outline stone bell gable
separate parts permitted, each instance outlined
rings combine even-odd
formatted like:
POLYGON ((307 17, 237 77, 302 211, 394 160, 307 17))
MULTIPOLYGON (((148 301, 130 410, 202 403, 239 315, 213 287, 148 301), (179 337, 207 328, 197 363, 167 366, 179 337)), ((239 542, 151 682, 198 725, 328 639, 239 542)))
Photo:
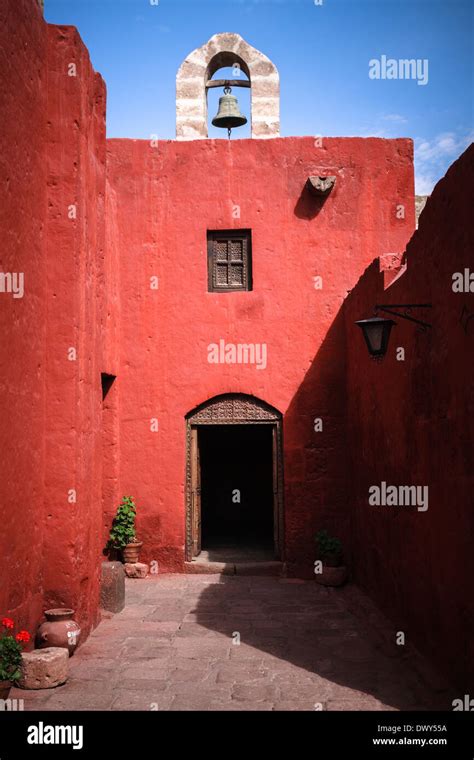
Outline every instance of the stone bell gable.
POLYGON ((213 36, 206 44, 190 53, 180 67, 176 79, 176 136, 178 140, 206 139, 208 135, 207 83, 220 68, 231 67, 235 69, 236 79, 243 72, 251 83, 251 134, 253 138, 271 138, 280 136, 280 82, 278 70, 270 59, 245 41, 238 33, 221 33, 213 36))

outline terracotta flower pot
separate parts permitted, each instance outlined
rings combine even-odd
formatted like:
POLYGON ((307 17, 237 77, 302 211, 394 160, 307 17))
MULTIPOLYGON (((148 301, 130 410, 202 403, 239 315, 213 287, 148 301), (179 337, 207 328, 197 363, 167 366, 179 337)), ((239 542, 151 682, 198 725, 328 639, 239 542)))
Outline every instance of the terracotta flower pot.
POLYGON ((338 567, 342 565, 342 557, 341 552, 335 552, 337 553, 320 555, 319 554, 318 559, 322 561, 324 566, 329 567, 338 567))
POLYGON ((44 611, 47 621, 38 628, 37 639, 38 648, 55 647, 67 648, 71 656, 78 644, 81 631, 80 626, 73 620, 74 610, 66 608, 60 608, 44 611))
POLYGON ((140 550, 144 542, 133 542, 124 547, 123 552, 123 558, 125 563, 137 563, 139 559, 140 550))
POLYGON ((9 681, 0 681, 0 699, 5 700, 7 699, 12 685, 13 684, 9 681))
POLYGON ((329 566, 323 562, 322 571, 321 573, 315 573, 315 579, 320 585, 336 587, 343 585, 346 581, 348 576, 347 567, 343 565, 335 566, 329 566))

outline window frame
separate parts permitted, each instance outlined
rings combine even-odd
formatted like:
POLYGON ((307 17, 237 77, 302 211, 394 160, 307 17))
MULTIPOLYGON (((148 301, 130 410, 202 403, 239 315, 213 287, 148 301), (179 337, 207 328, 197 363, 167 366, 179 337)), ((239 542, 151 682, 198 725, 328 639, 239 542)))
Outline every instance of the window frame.
MULTIPOLYGON (((208 292, 217 293, 244 292, 249 292, 253 290, 252 271, 252 235, 250 229, 228 229, 224 230, 207 230, 207 253, 208 275, 208 292), (246 245, 243 252, 243 265, 244 282, 243 286, 239 285, 236 287, 228 285, 224 287, 215 285, 215 279, 216 263, 214 259, 214 244, 216 240, 224 240, 228 243, 233 240, 245 241, 246 245)), ((227 259, 227 266, 230 267, 232 262, 227 259)))

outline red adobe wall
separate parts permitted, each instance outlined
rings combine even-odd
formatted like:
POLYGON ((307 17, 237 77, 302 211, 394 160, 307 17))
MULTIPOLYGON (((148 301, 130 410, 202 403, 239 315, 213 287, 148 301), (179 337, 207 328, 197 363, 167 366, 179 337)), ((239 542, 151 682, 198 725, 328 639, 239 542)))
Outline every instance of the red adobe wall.
POLYGON ((375 265, 358 278, 375 257, 402 253, 414 227, 412 145, 410 140, 325 139, 319 148, 312 138, 188 142, 108 140, 106 197, 105 89, 75 28, 46 25, 35 0, 3 0, 0 10, 0 112, 8 116, 0 131, 0 271, 24 273, 24 298, 0 292, 0 444, 2 452, 0 482, 1 557, 0 614, 12 614, 21 626, 34 630, 47 606, 72 605, 86 634, 97 620, 101 549, 119 497, 130 492, 137 499, 145 560, 158 559, 161 571, 184 569, 184 521, 185 415, 203 401, 225 392, 251 393, 284 413, 286 556, 291 572, 311 576, 315 531, 324 524, 344 538, 355 581, 367 589, 411 640, 465 688, 472 677, 474 621, 468 603, 473 564, 472 472, 473 396, 468 367, 474 327, 472 293, 454 294, 451 275, 469 266, 472 249, 472 148, 456 163, 436 189, 407 248, 408 272, 386 291, 375 265), (254 289, 251 293, 215 294, 207 293, 206 229, 252 228, 254 289), (433 335, 419 334, 401 319, 393 334, 390 353, 381 365, 370 362, 354 319, 369 315, 379 300, 393 302, 433 300, 433 335), (430 505, 427 513, 368 507, 367 488, 384 480, 397 485, 429 484, 430 505), (268 368, 207 364, 207 345, 222 339, 235 343, 267 343, 268 368), (337 174, 337 186, 322 206, 303 190, 308 174, 337 174), (102 406, 100 372, 119 376, 102 406), (394 347, 405 346, 405 363, 394 360, 394 347), (323 433, 314 433, 314 418, 323 418, 323 433), (159 277, 159 290, 149 288, 152 276, 159 277), (323 277, 323 289, 314 289, 315 276, 323 277), (151 419, 158 418, 159 432, 150 431, 151 419), (71 62, 77 65, 76 77, 68 76, 71 62), (67 358, 71 347, 78 352, 74 362, 67 358))
POLYGON ((473 351, 474 331, 474 293, 453 293, 451 276, 468 268, 474 272, 472 210, 474 167, 474 146, 470 147, 437 185, 422 214, 419 227, 406 249, 407 271, 386 291, 376 262, 367 269, 345 304, 347 342, 348 449, 351 453, 349 501, 352 513, 352 568, 355 582, 365 588, 392 618, 395 631, 405 631, 406 637, 437 664, 462 689, 472 687, 474 672, 474 617, 471 603, 474 572, 474 515, 472 495, 474 491, 474 467, 472 444, 474 437, 473 351), (355 320, 371 316, 376 303, 419 303, 432 302, 432 310, 412 313, 433 324, 431 333, 418 333, 413 325, 400 319, 393 330, 388 354, 380 364, 370 360, 355 320), (403 507, 377 507, 368 505, 368 488, 383 482, 395 485, 429 485, 429 505, 426 513, 403 507), (405 347, 406 361, 396 361, 396 347, 405 347))
POLYGON ((101 548, 102 454, 102 414, 101 371, 112 371, 105 365, 103 333, 106 322, 104 243, 105 231, 105 85, 90 63, 88 52, 74 27, 52 26, 48 26, 48 119, 47 142, 48 187, 47 250, 47 326, 48 370, 46 378, 46 427, 44 583, 45 603, 49 605, 69 605, 77 609, 77 618, 86 630, 97 621, 101 548), (76 76, 69 75, 73 63, 76 67, 76 76), (76 207, 76 218, 72 218, 71 204, 76 207), (76 350, 76 358, 71 360, 71 348, 76 350), (73 489, 76 494, 76 502, 70 495, 73 489))
POLYGON ((28 0, 8 0, 0 5, 0 192, 0 271, 24 274, 24 297, 15 299, 9 293, 0 293, 0 511, 0 555, 1 559, 0 616, 9 612, 22 627, 31 627, 41 614, 42 600, 42 566, 44 446, 43 435, 45 392, 45 364, 44 357, 46 289, 44 263, 46 240, 45 220, 47 201, 44 131, 46 120, 46 72, 44 64, 47 42, 46 29, 38 5, 28 0))
POLYGON ((90 64, 88 54, 75 28, 47 26, 35 0, 6 0, 0 8, 0 110, 5 116, 0 135, 0 178, 3 198, 0 204, 1 272, 24 272, 25 296, 15 301, 10 294, 0 293, 1 344, 0 349, 1 458, 0 499, 2 578, 0 585, 0 615, 11 614, 24 627, 34 631, 45 608, 61 605, 73 606, 86 634, 97 619, 99 570, 101 555, 101 475, 102 461, 100 372, 113 363, 113 350, 104 358, 102 334, 106 325, 104 286, 105 111, 105 86, 90 64), (68 218, 69 205, 77 204, 77 219, 68 218), (77 361, 68 361, 68 348, 77 348, 77 361), (77 63, 77 77, 67 76, 70 63, 77 63), (76 489, 76 504, 68 501, 69 490, 76 489))
POLYGON ((410 140, 352 139, 324 139, 321 148, 310 137, 263 140, 207 140, 191 142, 159 141, 155 148, 146 141, 108 140, 107 175, 111 209, 107 219, 107 247, 120 253, 121 314, 119 388, 120 492, 135 495, 140 512, 138 527, 146 549, 143 558, 159 560, 161 570, 183 570, 184 530, 185 415, 203 401, 226 392, 253 394, 284 413, 286 556, 292 571, 311 575, 314 556, 314 533, 323 520, 347 532, 345 437, 344 325, 339 312, 344 298, 374 255, 402 251, 414 228, 412 145, 410 140), (218 294, 207 292, 206 230, 232 228, 252 228, 254 291, 246 293, 218 294), (265 370, 243 365, 212 365, 207 363, 207 346, 222 339, 235 343, 267 343, 269 364, 265 370), (308 176, 321 173, 337 174, 337 186, 322 206, 303 189, 308 176), (323 417, 325 433, 314 433, 314 417, 323 417), (314 289, 314 276, 323 276, 323 290, 314 289), (397 205, 406 204, 405 218, 397 218, 397 205), (159 277, 159 290, 149 288, 152 276, 159 277), (159 432, 150 431, 151 419, 158 418, 159 432))

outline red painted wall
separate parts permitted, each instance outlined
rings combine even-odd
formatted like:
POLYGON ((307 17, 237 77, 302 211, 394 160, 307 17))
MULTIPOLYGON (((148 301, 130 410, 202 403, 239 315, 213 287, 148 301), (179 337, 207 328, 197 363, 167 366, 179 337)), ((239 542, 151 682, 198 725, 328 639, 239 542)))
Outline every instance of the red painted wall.
POLYGON ((414 226, 412 145, 410 140, 324 139, 321 148, 310 138, 187 142, 105 140, 105 90, 75 29, 45 25, 35 0, 4 0, 0 9, 0 113, 8 115, 0 133, 0 272, 24 274, 24 298, 0 292, 0 426, 1 614, 12 614, 21 626, 34 630, 45 608, 62 604, 74 607, 86 635, 97 620, 101 550, 121 494, 136 496, 145 560, 158 560, 161 571, 184 569, 185 415, 203 401, 229 391, 255 395, 284 413, 286 559, 291 573, 311 576, 315 530, 325 525, 342 536, 355 581, 366 589, 406 635, 465 689, 472 678, 474 618, 469 603, 473 563, 472 462, 473 398, 469 371, 474 327, 473 293, 452 293, 452 274, 470 266, 473 248, 470 205, 474 159, 472 148, 454 165, 436 189, 406 250, 407 272, 390 285, 414 226), (254 290, 248 293, 214 294, 207 292, 206 230, 252 228, 254 290), (433 334, 419 334, 401 319, 394 331, 389 354, 381 365, 370 361, 354 320, 371 315, 375 302, 418 302, 432 300, 433 334), (383 481, 398 485, 429 485, 428 512, 368 506, 368 488, 383 481), (219 341, 268 344, 268 367, 208 364, 207 346, 219 341), (336 188, 322 205, 303 190, 309 174, 336 174, 336 188), (118 376, 102 405, 100 372, 118 376), (396 361, 394 350, 405 347, 405 362, 396 361), (313 431, 316 417, 323 418, 323 433, 313 431), (380 255, 385 273, 374 264, 361 271, 380 255), (158 291, 150 287, 150 277, 159 277, 158 291), (322 289, 315 289, 313 277, 322 276, 322 289), (76 361, 67 359, 70 348, 77 349, 76 361), (67 216, 74 203, 77 218, 67 216), (149 429, 156 417, 159 432, 149 429))
POLYGON ((88 53, 74 27, 49 26, 47 163, 48 167, 47 270, 47 329, 48 369, 46 377, 46 423, 44 584, 46 605, 72 605, 86 630, 97 621, 102 521, 102 422, 101 371, 105 371, 103 360, 104 349, 102 336, 106 317, 104 246, 105 230, 105 84, 92 68, 88 53), (72 359, 71 349, 75 350, 76 358, 72 359), (70 495, 74 489, 75 503, 70 495))
POLYGON ((2 578, 0 585, 0 614, 10 613, 23 626, 34 632, 45 608, 61 605, 73 606, 86 634, 97 619, 102 516, 101 511, 102 420, 100 372, 108 367, 103 348, 103 331, 106 326, 104 238, 105 154, 105 86, 91 66, 88 54, 75 28, 47 26, 36 2, 29 0, 6 0, 0 10, 0 111, 8 117, 1 130, 0 181, 1 272, 24 272, 25 297, 14 300, 10 294, 0 292, 1 344, 0 350, 1 458, 0 499, 2 578), (77 349, 77 361, 68 361, 68 348, 77 349), (77 65, 76 77, 67 75, 71 62, 77 65), (76 490, 76 503, 67 500, 71 489, 76 490), (76 219, 69 218, 71 204, 76 204, 76 219))
POLYGON ((412 144, 410 140, 324 139, 321 148, 310 137, 266 140, 211 140, 191 142, 159 141, 155 147, 145 141, 109 140, 107 161, 108 193, 113 200, 107 219, 107 249, 119 251, 121 304, 119 390, 120 492, 135 495, 139 509, 138 526, 146 560, 157 559, 161 570, 183 570, 184 530, 185 415, 203 401, 226 392, 253 394, 284 413, 286 556, 291 571, 311 575, 314 556, 314 531, 324 523, 333 524, 346 535, 349 510, 346 489, 345 433, 344 326, 339 312, 344 298, 374 256, 403 250, 414 227, 412 144), (254 291, 218 295, 207 291, 206 233, 208 229, 252 228, 254 291), (212 365, 207 362, 207 346, 222 339, 235 343, 267 343, 269 363, 264 371, 245 365, 212 365), (322 207, 304 188, 309 174, 337 174, 337 185, 322 207), (323 417, 324 433, 314 433, 314 417, 323 417), (405 218, 397 218, 397 205, 406 204, 405 218), (323 277, 323 289, 315 290, 313 278, 323 277), (159 277, 159 290, 149 288, 152 276, 159 277), (149 429, 152 418, 158 419, 158 433, 149 429))
POLYGON ((386 291, 376 262, 368 268, 346 302, 348 431, 347 444, 351 462, 348 500, 351 510, 353 580, 365 588, 391 617, 396 631, 405 631, 406 637, 437 664, 462 689, 471 687, 474 675, 474 615, 471 602, 474 571, 474 513, 473 509, 474 467, 472 444, 474 437, 474 399, 473 390, 474 292, 456 293, 452 291, 452 275, 468 268, 474 273, 472 210, 474 167, 474 149, 472 145, 437 185, 422 214, 419 227, 406 249, 407 271, 386 291), (360 332, 353 321, 372 315, 375 303, 428 303, 434 304, 432 310, 413 312, 434 325, 430 333, 419 333, 408 321, 396 320, 386 358, 379 364, 370 360, 360 332), (428 485, 430 505, 425 513, 412 508, 368 506, 368 488, 383 481, 395 485, 428 485), (405 361, 396 361, 396 348, 405 348, 405 361))
POLYGON ((46 291, 44 259, 46 247, 45 223, 47 196, 44 137, 46 121, 46 70, 44 64, 47 47, 46 28, 37 5, 27 0, 9 0, 0 4, 0 111, 2 115, 0 134, 0 272, 24 275, 24 297, 14 299, 11 293, 0 293, 0 511, 0 554, 1 560, 0 615, 10 612, 22 627, 31 627, 42 612, 42 565, 44 452, 45 356, 44 352, 46 291))

